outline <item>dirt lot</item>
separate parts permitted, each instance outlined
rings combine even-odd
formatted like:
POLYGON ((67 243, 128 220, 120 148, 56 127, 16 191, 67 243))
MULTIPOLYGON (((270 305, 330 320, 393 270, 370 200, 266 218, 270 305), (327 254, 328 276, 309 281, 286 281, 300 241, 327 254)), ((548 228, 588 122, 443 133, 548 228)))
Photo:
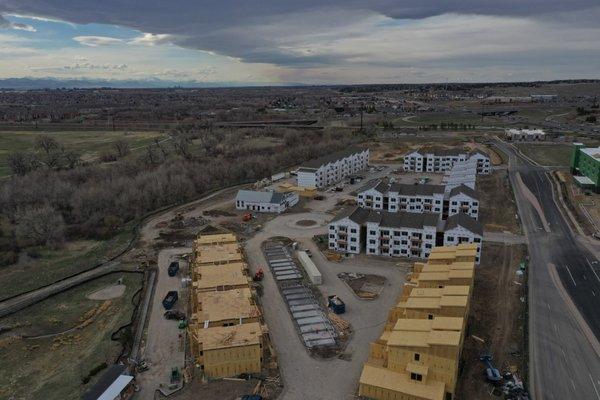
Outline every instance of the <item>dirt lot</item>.
POLYGON ((369 300, 377 298, 383 289, 387 280, 382 276, 370 274, 350 273, 339 273, 337 276, 348 285, 359 298, 369 300))
POLYGON ((502 232, 506 231, 517 234, 521 232, 518 220, 516 219, 517 211, 511 187, 508 178, 508 173, 504 170, 498 170, 489 175, 483 175, 478 177, 477 182, 477 188, 480 198, 480 221, 484 226, 484 230, 502 232))
POLYGON ((457 399, 465 400, 489 398, 490 388, 483 375, 484 365, 478 358, 485 353, 493 356, 493 363, 502 373, 510 369, 516 372, 520 379, 527 376, 526 364, 527 356, 524 330, 527 324, 526 303, 521 301, 521 296, 526 298, 525 275, 517 275, 520 263, 526 256, 526 245, 508 245, 484 243, 483 252, 484 256, 481 264, 476 270, 474 291, 467 331, 462 354, 463 365, 458 384, 457 399))
POLYGON ((8 317, 0 319, 0 328, 9 329, 0 336, 0 399, 79 399, 84 391, 94 384, 103 371, 102 365, 114 363, 121 350, 119 342, 111 341, 111 334, 129 322, 133 310, 132 297, 141 285, 141 275, 116 273, 66 291, 8 317), (121 276, 126 287, 124 296, 107 300, 91 300, 87 298, 89 294, 116 283, 121 276), (96 367, 100 369, 95 375, 89 376, 96 367), (23 338, 40 335, 50 335, 38 338, 23 338), (91 380, 87 383, 83 383, 86 378, 91 380))

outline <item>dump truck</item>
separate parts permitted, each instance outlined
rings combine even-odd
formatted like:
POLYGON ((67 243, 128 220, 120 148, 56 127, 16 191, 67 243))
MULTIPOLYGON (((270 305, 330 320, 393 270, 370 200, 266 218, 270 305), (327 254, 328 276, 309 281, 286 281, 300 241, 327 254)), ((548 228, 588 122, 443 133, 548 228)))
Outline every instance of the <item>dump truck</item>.
POLYGON ((179 262, 173 261, 175 262, 171 262, 168 268, 168 275, 172 277, 176 276, 176 275, 179 270, 179 262))
POLYGON ((163 306, 166 310, 170 310, 178 300, 178 292, 176 291, 169 291, 165 297, 162 302, 163 306))
POLYGON ((345 313, 345 303, 336 295, 332 295, 328 296, 328 307, 336 314, 341 314, 345 313))

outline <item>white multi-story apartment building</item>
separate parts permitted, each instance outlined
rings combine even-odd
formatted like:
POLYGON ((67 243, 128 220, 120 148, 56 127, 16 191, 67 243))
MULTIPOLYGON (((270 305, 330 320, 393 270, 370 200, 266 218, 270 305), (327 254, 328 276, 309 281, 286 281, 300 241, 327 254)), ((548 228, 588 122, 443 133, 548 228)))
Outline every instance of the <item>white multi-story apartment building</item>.
POLYGON ((360 207, 372 210, 394 212, 423 213, 434 213, 444 219, 459 212, 463 212, 475 219, 478 219, 479 201, 477 193, 470 187, 463 185, 459 185, 448 191, 443 185, 432 185, 426 184, 416 185, 389 183, 379 180, 372 183, 358 190, 357 202, 360 207))
POLYGON ((443 243, 444 246, 451 246, 463 243, 473 243, 477 244, 477 252, 476 261, 478 265, 481 258, 481 249, 483 237, 483 229, 482 225, 472 218, 463 213, 458 213, 448 218, 444 226, 443 243))
POLYGON ((546 137, 545 131, 538 129, 518 129, 513 128, 505 130, 505 135, 507 139, 515 142, 534 141, 544 141, 546 137))
POLYGON ((369 255, 416 258, 426 258, 434 246, 458 243, 478 243, 478 263, 481 255, 481 243, 483 231, 480 223, 462 213, 449 217, 447 221, 440 221, 438 215, 429 213, 418 214, 403 212, 393 212, 369 210, 357 207, 333 219, 329 225, 328 236, 328 246, 332 250, 344 253, 358 254, 362 251, 369 255))
POLYGON ((485 154, 479 151, 465 152, 461 150, 452 149, 454 150, 436 150, 432 152, 423 153, 416 151, 409 153, 404 156, 404 170, 408 171, 423 172, 440 173, 448 171, 457 163, 472 160, 476 162, 478 174, 487 174, 491 173, 491 165, 489 157, 485 154))
POLYGON ((269 212, 280 213, 293 206, 299 202, 299 195, 296 193, 283 193, 263 191, 239 190, 237 194, 235 203, 238 210, 247 210, 259 212, 269 212))
POLYGON ((305 163, 298 169, 297 176, 297 185, 301 187, 312 187, 321 188, 329 186, 341 181, 347 176, 357 173, 364 170, 368 167, 369 159, 369 149, 358 149, 354 148, 334 153, 317 159, 311 160, 305 163))

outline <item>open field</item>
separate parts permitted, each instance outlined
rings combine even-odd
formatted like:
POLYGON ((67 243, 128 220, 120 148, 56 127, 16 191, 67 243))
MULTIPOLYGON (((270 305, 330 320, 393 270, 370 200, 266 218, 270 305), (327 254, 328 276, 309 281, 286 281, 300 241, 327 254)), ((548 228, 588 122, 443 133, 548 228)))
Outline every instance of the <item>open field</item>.
POLYGON ((49 284, 68 276, 89 268, 117 253, 125 247, 133 234, 131 230, 127 230, 107 241, 82 241, 69 242, 62 248, 52 250, 44 247, 37 251, 39 258, 32 258, 24 254, 16 264, 0 268, 0 300, 30 290, 49 284))
POLYGON ((508 180, 508 173, 504 170, 498 170, 489 175, 482 175, 477 177, 477 188, 480 198, 480 221, 484 226, 484 230, 495 231, 508 231, 514 233, 520 233, 519 221, 516 219, 517 211, 511 186, 508 180))
POLYGON ((0 398, 29 399, 79 399, 82 393, 94 383, 103 374, 102 369, 84 385, 83 380, 96 368, 100 369, 100 365, 114 363, 121 350, 121 343, 111 340, 111 334, 129 322, 133 311, 132 296, 140 288, 142 275, 115 273, 64 292, 10 316, 0 320, 0 326, 13 328, 0 337, 0 398), (86 297, 91 293, 115 284, 120 277, 126 287, 123 296, 109 300, 90 300, 86 297), (71 331, 51 336, 39 338, 24 338, 21 336, 33 336, 53 334, 67 330, 71 331))
POLYGON ((516 275, 520 262, 525 259, 527 248, 523 245, 508 245, 484 243, 482 251, 483 257, 481 265, 476 269, 473 298, 462 355, 464 366, 458 380, 457 399, 484 399, 489 397, 490 389, 484 378, 484 365, 478 358, 486 353, 492 355, 494 366, 502 372, 512 370, 522 379, 527 379, 527 367, 525 329, 527 324, 526 303, 521 301, 521 296, 526 296, 525 275, 516 275))
POLYGON ((54 132, 40 131, 9 131, 5 132, 0 132, 0 177, 10 175, 11 173, 6 164, 7 156, 11 153, 17 151, 24 151, 31 150, 34 146, 35 139, 39 136, 47 135, 52 137, 62 145, 69 149, 78 153, 84 161, 94 159, 104 150, 109 150, 113 144, 119 140, 126 140, 129 144, 132 150, 142 147, 152 142, 154 138, 158 137, 162 138, 166 136, 156 132, 91 131, 90 132, 74 131, 54 132))
POLYGON ((515 146, 525 155, 540 164, 546 166, 567 166, 569 165, 572 149, 572 145, 566 144, 542 144, 520 143, 515 146))

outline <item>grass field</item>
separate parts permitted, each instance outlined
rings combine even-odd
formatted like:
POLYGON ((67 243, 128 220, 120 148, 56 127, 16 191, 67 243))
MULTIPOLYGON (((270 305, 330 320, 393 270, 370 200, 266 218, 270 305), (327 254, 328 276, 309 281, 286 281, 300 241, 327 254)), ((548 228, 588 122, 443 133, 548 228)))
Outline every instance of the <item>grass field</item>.
MULTIPOLYGON (((466 124, 476 125, 481 124, 481 117, 475 114, 463 113, 422 113, 424 114, 419 114, 413 117, 403 118, 393 120, 394 126, 406 126, 423 125, 447 123, 466 124)), ((491 117, 486 117, 483 122, 489 121, 491 117)))
POLYGON ((516 205, 513 199, 512 189, 508 180, 508 173, 504 170, 494 172, 490 175, 482 175, 477 177, 477 188, 480 198, 480 221, 484 226, 484 230, 495 231, 508 231, 514 233, 520 233, 520 227, 518 221, 515 217, 517 213, 516 205))
POLYGON ((0 132, 0 177, 10 175, 10 171, 6 164, 7 157, 11 152, 31 150, 34 144, 36 137, 43 135, 51 136, 62 145, 69 149, 73 150, 80 154, 83 160, 91 160, 98 156, 101 151, 111 148, 112 144, 119 140, 123 139, 128 141, 132 150, 143 147, 152 142, 155 137, 165 137, 165 135, 157 132, 140 132, 96 131, 85 132, 79 131, 52 132, 36 131, 8 131, 6 132, 0 132))
POLYGON ((26 257, 13 265, 0 267, 0 300, 30 290, 35 289, 91 267, 123 249, 131 238, 133 231, 129 229, 106 241, 80 241, 67 243, 64 248, 53 250, 43 248, 39 250, 40 258, 32 258, 26 257))
POLYGON ((100 370, 86 385, 82 381, 94 368, 104 363, 108 365, 113 364, 121 349, 121 345, 110 338, 112 333, 129 322, 133 311, 132 296, 141 287, 142 279, 141 274, 113 274, 64 292, 23 310, 18 313, 0 320, 1 325, 13 329, 0 337, 0 399, 79 399, 84 391, 96 382, 104 371, 100 370), (109 300, 89 300, 86 296, 92 292, 114 284, 121 276, 126 287, 125 294, 121 297, 109 300), (21 337, 53 334, 71 329, 69 332, 43 338, 27 339, 21 337))
POLYGON ((567 144, 543 144, 519 143, 521 144, 516 144, 517 148, 524 154, 540 164, 547 166, 568 166, 570 162, 570 158, 572 150, 572 146, 567 144))

